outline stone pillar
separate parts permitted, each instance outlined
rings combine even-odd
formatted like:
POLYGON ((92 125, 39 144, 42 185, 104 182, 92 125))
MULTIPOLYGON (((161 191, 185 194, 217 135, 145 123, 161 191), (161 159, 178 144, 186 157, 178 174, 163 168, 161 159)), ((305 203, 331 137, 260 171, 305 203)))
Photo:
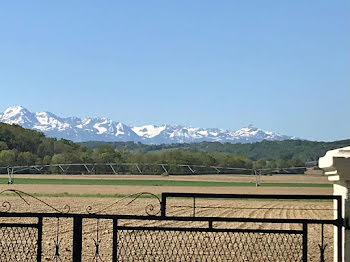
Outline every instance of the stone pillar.
MULTIPOLYGON (((324 156, 319 159, 319 167, 324 170, 324 173, 328 176, 328 180, 333 182, 333 195, 340 195, 342 198, 342 216, 347 225, 349 220, 350 214, 350 201, 349 197, 350 191, 350 146, 329 151, 324 156)), ((350 231, 348 227, 343 227, 342 236, 342 240, 343 244, 342 249, 343 258, 342 261, 346 262, 350 262, 350 231)), ((334 249, 336 253, 338 241, 338 233, 335 229, 334 236, 334 249)), ((337 258, 337 254, 334 252, 334 261, 340 262, 337 258)), ((335 202, 335 219, 337 214, 337 207, 335 202)))

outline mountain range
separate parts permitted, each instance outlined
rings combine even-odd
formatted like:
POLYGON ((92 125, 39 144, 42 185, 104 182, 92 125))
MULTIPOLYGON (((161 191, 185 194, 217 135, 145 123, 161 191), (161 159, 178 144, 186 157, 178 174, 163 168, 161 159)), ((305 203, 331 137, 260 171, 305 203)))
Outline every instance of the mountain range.
POLYGON ((133 126, 129 126, 122 123, 105 118, 86 118, 70 117, 62 118, 50 112, 32 112, 21 106, 8 107, 3 113, 0 113, 0 121, 9 124, 16 124, 26 128, 37 130, 43 132, 46 136, 71 140, 75 142, 96 141, 106 141, 110 142, 129 141, 140 142, 146 144, 190 143, 203 141, 214 142, 245 143, 259 142, 265 140, 280 140, 295 139, 295 137, 285 135, 281 135, 277 133, 260 129, 250 125, 234 131, 215 128, 208 128, 188 127, 180 125, 163 125, 159 126, 155 125, 133 126))

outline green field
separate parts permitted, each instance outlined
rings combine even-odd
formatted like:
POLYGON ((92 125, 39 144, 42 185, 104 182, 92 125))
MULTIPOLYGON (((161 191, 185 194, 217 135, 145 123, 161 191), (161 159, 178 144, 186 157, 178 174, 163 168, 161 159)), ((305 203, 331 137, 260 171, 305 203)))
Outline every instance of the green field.
MULTIPOLYGON (((118 180, 96 179, 58 179, 24 178, 15 178, 14 181, 15 184, 19 184, 60 185, 112 185, 139 186, 177 186, 200 187, 254 187, 256 184, 253 182, 226 182, 204 181, 192 181, 170 180, 118 180)), ((300 183, 261 183, 260 186, 263 187, 327 187, 332 187, 332 184, 300 183)), ((0 184, 7 184, 8 180, 7 178, 0 178, 0 184)))

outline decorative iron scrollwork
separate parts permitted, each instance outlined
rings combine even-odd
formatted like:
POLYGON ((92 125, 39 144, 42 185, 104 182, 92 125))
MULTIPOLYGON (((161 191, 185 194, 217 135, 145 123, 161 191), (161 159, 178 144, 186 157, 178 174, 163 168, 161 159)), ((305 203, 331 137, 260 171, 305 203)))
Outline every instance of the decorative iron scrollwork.
POLYGON ((53 257, 56 262, 61 261, 62 261, 61 257, 60 256, 60 248, 61 240, 63 239, 59 239, 59 231, 60 227, 59 222, 60 222, 60 218, 57 218, 57 224, 56 235, 56 239, 54 239, 55 248, 55 252, 54 257, 53 257))
MULTIPOLYGON (((18 196, 29 206, 30 206, 30 203, 24 198, 27 197, 33 199, 44 205, 48 207, 54 211, 60 213, 69 213, 70 211, 70 206, 68 205, 64 205, 62 209, 63 210, 61 210, 42 200, 41 199, 30 194, 19 190, 11 189, 7 189, 0 192, 0 195, 6 193, 13 193, 18 196)), ((4 201, 3 201, 1 206, 6 210, 2 210, 2 212, 8 212, 10 211, 12 207, 11 203, 8 200, 4 201)))
POLYGON ((111 208, 119 203, 124 200, 130 198, 132 198, 129 202, 124 205, 128 206, 142 196, 147 195, 151 196, 152 198, 156 199, 159 205, 159 209, 156 208, 154 204, 150 204, 146 205, 145 209, 145 213, 150 216, 154 216, 159 214, 161 209, 161 202, 160 198, 156 195, 152 193, 148 192, 139 192, 141 193, 131 194, 126 196, 105 207, 100 209, 94 212, 92 206, 87 206, 86 208, 86 212, 90 214, 98 214, 111 208))
POLYGON ((4 208, 3 212, 9 212, 11 209, 11 203, 9 201, 5 201, 2 203, 2 207, 4 208))
POLYGON ((321 244, 318 245, 320 250, 320 262, 325 262, 325 250, 328 245, 326 244, 324 244, 324 224, 322 224, 321 227, 321 244))
POLYGON ((323 245, 319 245, 321 244, 317 245, 319 246, 320 252, 320 262, 325 262, 325 250, 328 245, 327 244, 323 245))
POLYGON ((103 261, 101 256, 100 253, 100 246, 101 240, 99 238, 99 219, 97 219, 96 226, 96 239, 93 238, 95 249, 95 251, 93 259, 94 260, 97 262, 98 261, 103 261))
MULTIPOLYGON (((110 204, 98 210, 94 211, 92 206, 87 206, 85 211, 89 214, 99 214, 110 209, 123 201, 132 198, 125 205, 126 207, 141 197, 145 196, 149 196, 151 198, 156 200, 157 204, 148 203, 145 207, 145 213, 150 216, 155 216, 159 214, 161 209, 161 201, 158 195, 148 192, 139 192, 141 193, 132 194, 125 196, 110 204)), ((70 213, 70 205, 64 205, 63 208, 59 209, 37 197, 25 192, 19 190, 11 189, 7 189, 0 192, 0 194, 11 193, 15 194, 29 206, 30 206, 30 201, 29 203, 28 198, 32 199, 48 207, 52 210, 58 213, 70 213)), ((10 201, 6 200, 1 203, 0 212, 10 212, 12 208, 12 205, 10 201)))

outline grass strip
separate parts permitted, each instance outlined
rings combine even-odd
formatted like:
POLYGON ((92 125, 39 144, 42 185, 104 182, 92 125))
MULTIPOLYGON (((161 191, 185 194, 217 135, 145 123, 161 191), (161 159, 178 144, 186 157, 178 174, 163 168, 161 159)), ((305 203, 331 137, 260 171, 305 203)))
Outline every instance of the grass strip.
MULTIPOLYGON (((14 181, 15 184, 30 184, 47 185, 51 184, 58 185, 105 185, 140 186, 180 186, 203 187, 240 187, 244 186, 249 187, 254 187, 256 183, 252 182, 226 182, 204 181, 192 181, 170 180, 117 180, 95 179, 53 179, 31 178, 15 178, 14 181)), ((261 183, 260 186, 263 187, 323 187, 332 187, 332 184, 304 183, 261 183)), ((7 178, 0 178, 0 184, 7 184, 8 180, 7 178)))

